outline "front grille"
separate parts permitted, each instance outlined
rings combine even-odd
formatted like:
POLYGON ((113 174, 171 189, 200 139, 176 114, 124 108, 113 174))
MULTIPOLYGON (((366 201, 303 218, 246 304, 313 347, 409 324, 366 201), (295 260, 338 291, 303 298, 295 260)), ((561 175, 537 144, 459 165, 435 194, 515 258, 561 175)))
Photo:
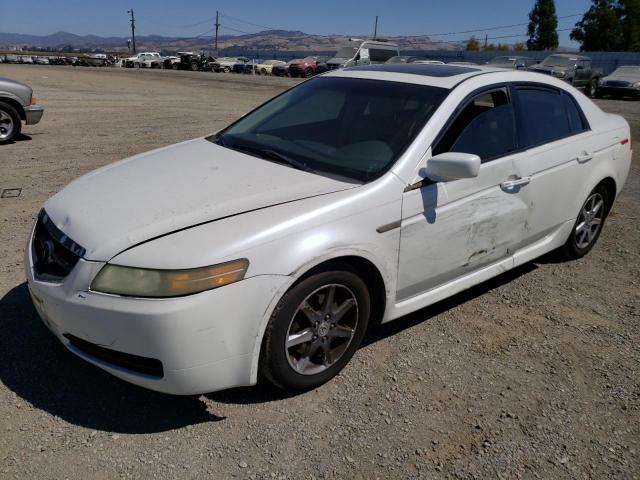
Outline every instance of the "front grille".
POLYGON ((55 226, 45 211, 41 209, 35 228, 32 244, 32 254, 34 266, 34 275, 38 280, 47 281, 59 281, 65 278, 75 266, 80 258, 86 253, 85 249, 71 239, 55 226))
POLYGON ((110 349, 100 346, 79 338, 67 333, 63 336, 68 339, 72 346, 84 353, 88 355, 113 365, 119 367, 135 372, 160 378, 163 378, 163 366, 161 361, 156 359, 134 355, 110 349))
POLYGON ((624 81, 620 81, 610 80, 605 82, 605 86, 610 87, 629 87, 631 83, 624 81))

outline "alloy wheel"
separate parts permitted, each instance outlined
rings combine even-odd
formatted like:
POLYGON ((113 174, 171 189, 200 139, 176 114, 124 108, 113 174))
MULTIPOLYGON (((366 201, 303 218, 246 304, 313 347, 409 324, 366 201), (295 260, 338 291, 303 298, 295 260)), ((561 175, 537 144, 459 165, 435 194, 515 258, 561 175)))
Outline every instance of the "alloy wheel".
POLYGON ((604 216, 604 199, 600 193, 594 193, 588 197, 581 210, 575 230, 575 236, 576 246, 581 249, 587 248, 596 237, 601 227, 604 216))
POLYGON ((11 137, 14 130, 14 123, 12 117, 6 112, 0 109, 0 140, 5 140, 11 137))
POLYGON ((303 375, 312 375, 322 372, 336 363, 344 354, 354 337, 358 321, 358 305, 356 297, 350 289, 340 284, 328 284, 317 289, 307 296, 297 308, 290 322, 285 342, 286 356, 289 364, 294 371, 303 375))

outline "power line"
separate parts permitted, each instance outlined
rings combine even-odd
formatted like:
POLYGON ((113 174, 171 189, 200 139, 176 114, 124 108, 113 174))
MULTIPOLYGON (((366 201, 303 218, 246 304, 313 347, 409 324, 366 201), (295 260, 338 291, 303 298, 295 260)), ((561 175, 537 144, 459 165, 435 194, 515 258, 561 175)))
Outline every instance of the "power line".
MULTIPOLYGON (((444 36, 462 34, 488 31, 497 30, 516 27, 522 26, 526 26, 530 23, 529 22, 523 23, 508 25, 488 27, 480 29, 461 31, 456 32, 438 33, 433 33, 421 34, 424 36, 430 36, 428 37, 437 36, 444 36)), ((582 14, 571 14, 573 15, 568 15, 557 17, 558 19, 562 19, 576 17, 584 15, 582 14)))
POLYGON ((282 28, 272 27, 254 23, 235 17, 229 15, 221 12, 220 16, 225 17, 232 20, 240 23, 249 25, 260 28, 265 28, 269 30, 283 30, 282 28))

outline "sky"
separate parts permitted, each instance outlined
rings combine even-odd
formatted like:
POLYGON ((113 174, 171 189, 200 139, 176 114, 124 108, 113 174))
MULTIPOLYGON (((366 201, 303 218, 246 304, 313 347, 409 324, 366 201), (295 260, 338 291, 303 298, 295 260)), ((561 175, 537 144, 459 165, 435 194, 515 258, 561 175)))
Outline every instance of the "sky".
MULTIPOLYGON (((288 30, 300 30, 306 33, 322 34, 373 35, 375 15, 379 16, 378 35, 431 35, 434 39, 451 40, 467 40, 472 33, 457 33, 471 30, 525 23, 535 0, 398 0, 394 2, 387 0, 352 1, 348 0, 321 0, 317 2, 301 0, 57 0, 0 0, 0 32, 45 35, 59 31, 106 36, 128 36, 130 32, 127 10, 134 8, 137 35, 157 34, 167 36, 194 37, 201 35, 211 36, 216 10, 220 11, 220 34, 254 33, 267 27, 288 30)), ((526 26, 520 26, 475 32, 476 37, 484 38, 486 34, 493 43, 512 43, 527 39, 522 34, 526 32, 526 26)), ((590 0, 556 0, 556 10, 559 17, 584 13, 589 8, 590 0)), ((574 16, 567 18, 559 18, 559 35, 561 46, 576 46, 569 38, 569 30, 581 16, 574 16)))

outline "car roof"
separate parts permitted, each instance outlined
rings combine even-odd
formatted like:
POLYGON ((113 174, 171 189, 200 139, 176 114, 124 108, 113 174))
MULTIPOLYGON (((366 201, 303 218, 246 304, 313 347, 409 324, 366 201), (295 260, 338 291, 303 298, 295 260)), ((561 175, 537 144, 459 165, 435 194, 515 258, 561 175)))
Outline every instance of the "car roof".
POLYGON ((505 69, 488 65, 476 65, 468 66, 445 64, 441 65, 435 64, 399 63, 395 64, 381 64, 352 67, 328 72, 322 75, 329 77, 345 77, 399 82, 426 85, 443 88, 450 90, 469 79, 480 76, 494 77, 499 75, 501 78, 489 81, 516 81, 545 83, 553 86, 557 86, 564 83, 550 76, 538 73, 505 69), (508 79, 504 80, 504 75, 508 75, 508 79))
POLYGON ((573 58, 583 60, 589 60, 590 58, 588 57, 576 54, 566 53, 552 53, 548 56, 553 56, 569 58, 573 58))

